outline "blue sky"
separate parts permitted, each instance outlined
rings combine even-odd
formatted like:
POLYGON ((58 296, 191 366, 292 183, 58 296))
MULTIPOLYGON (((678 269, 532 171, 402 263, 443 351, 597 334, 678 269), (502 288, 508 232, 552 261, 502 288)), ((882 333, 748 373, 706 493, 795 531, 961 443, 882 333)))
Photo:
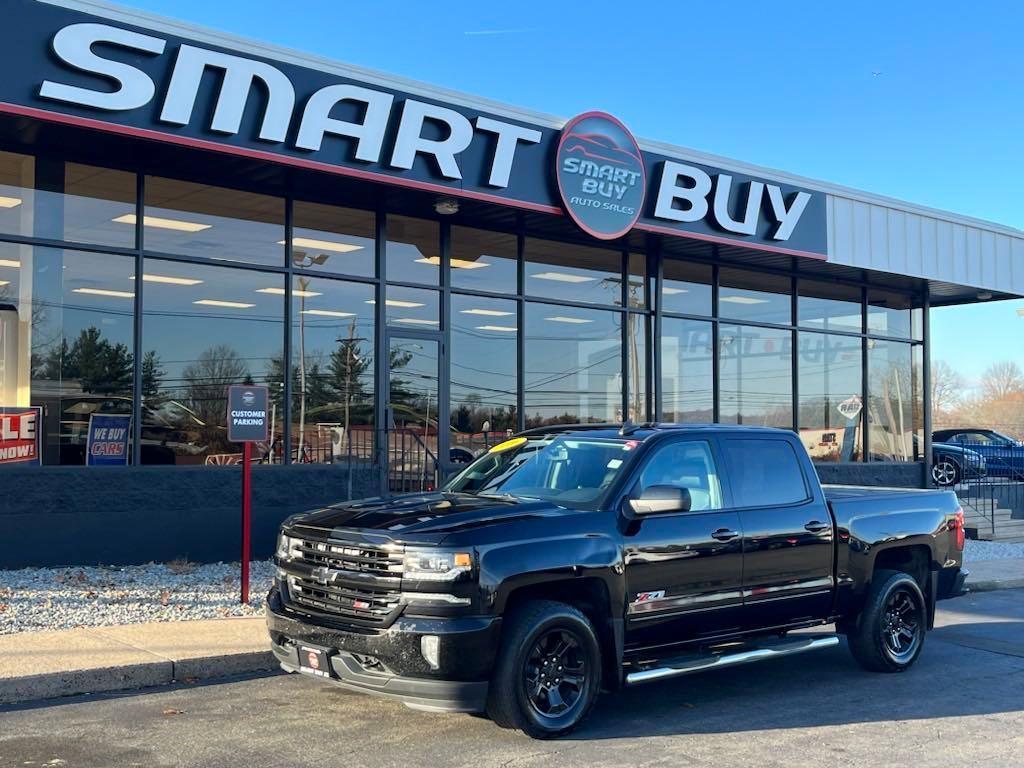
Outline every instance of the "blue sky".
MULTIPOLYGON (((618 115, 635 134, 1024 228, 1024 150, 1023 58, 1019 48, 1024 9, 1003 0, 904 2, 865 0, 857 3, 797 2, 776 3, 650 2, 636 5, 594 0, 586 4, 541 2, 337 2, 314 0, 285 4, 277 0, 120 0, 123 4, 222 30, 566 117, 594 108, 618 115)), ((989 363, 1006 358, 1024 363, 1024 301, 939 310, 933 315, 934 358, 948 360, 974 380, 989 363)))

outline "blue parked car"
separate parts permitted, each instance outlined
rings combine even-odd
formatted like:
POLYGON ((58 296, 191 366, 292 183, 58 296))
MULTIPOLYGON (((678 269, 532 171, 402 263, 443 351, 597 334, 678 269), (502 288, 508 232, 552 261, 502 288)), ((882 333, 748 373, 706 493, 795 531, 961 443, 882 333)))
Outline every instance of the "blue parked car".
POLYGON ((987 475, 987 467, 985 457, 981 454, 973 450, 960 445, 932 442, 933 457, 931 473, 935 485, 942 487, 950 487, 965 481, 983 478, 987 475))
POLYGON ((941 429, 933 433, 933 441, 970 450, 984 457, 989 475, 1024 480, 1024 443, 991 429, 979 428, 941 429))

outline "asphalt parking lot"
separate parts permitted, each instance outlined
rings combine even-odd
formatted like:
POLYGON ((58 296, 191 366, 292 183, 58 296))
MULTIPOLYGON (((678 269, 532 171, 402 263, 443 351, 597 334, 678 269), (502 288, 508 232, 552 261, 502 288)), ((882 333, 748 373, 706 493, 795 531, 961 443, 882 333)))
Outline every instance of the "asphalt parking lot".
POLYGON ((498 729, 484 718, 412 712, 401 705, 327 687, 297 676, 274 675, 202 685, 165 687, 126 694, 80 697, 0 709, 0 766, 57 766, 109 768, 169 766, 271 768, 359 766, 501 767, 554 766, 889 766, 1022 766, 1024 760, 1024 589, 968 596, 942 604, 938 630, 930 635, 920 663, 905 675, 871 675, 860 670, 843 648, 641 687, 603 697, 591 719, 568 739, 542 743, 498 729))

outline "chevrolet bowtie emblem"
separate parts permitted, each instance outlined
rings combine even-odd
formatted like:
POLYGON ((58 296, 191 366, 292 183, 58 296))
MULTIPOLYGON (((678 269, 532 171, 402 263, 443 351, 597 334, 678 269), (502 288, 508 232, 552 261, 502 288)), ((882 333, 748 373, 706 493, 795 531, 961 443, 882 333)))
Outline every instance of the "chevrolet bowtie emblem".
POLYGON ((335 579, 337 574, 332 569, 323 566, 313 569, 311 576, 315 582, 326 585, 333 582, 335 579))

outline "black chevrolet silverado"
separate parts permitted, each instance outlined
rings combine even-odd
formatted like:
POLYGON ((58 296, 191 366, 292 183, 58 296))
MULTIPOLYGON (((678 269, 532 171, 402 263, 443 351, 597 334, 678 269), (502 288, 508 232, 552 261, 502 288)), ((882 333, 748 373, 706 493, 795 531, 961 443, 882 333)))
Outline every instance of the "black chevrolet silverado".
POLYGON ((902 672, 914 663, 933 624, 936 600, 960 594, 963 588, 963 513, 953 492, 823 487, 795 433, 765 428, 631 424, 595 427, 565 426, 529 432, 496 446, 460 472, 439 492, 343 503, 290 518, 282 527, 276 554, 277 579, 268 597, 267 618, 273 650, 285 670, 308 674, 349 689, 396 698, 415 708, 486 713, 497 723, 542 739, 567 733, 587 715, 601 690, 835 646, 844 634, 855 660, 872 672, 902 672), (789 632, 834 623, 836 633, 789 632))

